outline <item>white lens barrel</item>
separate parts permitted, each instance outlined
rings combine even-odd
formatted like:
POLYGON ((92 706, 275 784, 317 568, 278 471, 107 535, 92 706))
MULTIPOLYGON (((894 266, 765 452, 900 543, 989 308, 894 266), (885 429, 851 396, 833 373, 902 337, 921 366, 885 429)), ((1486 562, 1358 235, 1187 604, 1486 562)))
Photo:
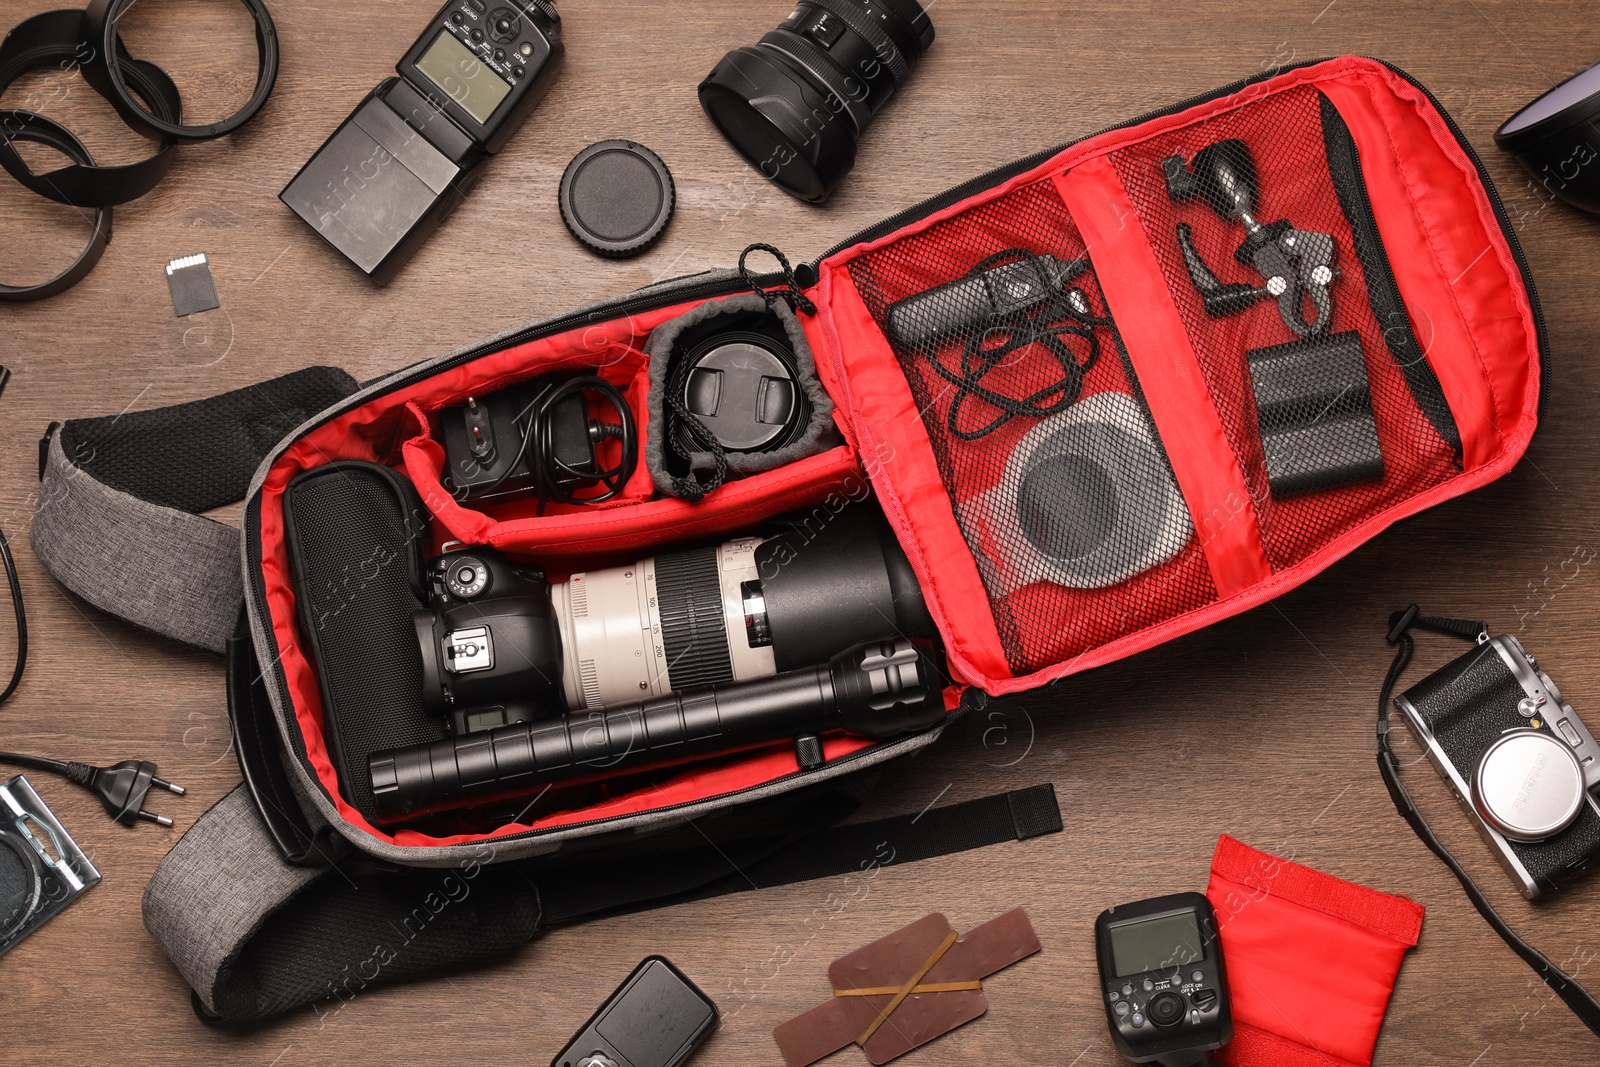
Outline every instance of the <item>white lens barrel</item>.
MULTIPOLYGON (((661 597, 666 597, 669 615, 691 591, 658 582, 656 559, 651 557, 626 566, 579 573, 551 588, 552 599, 560 625, 563 657, 563 695, 570 710, 589 710, 675 691, 672 675, 673 658, 688 659, 663 626, 661 597)), ((694 660, 702 675, 706 658, 728 665, 717 669, 710 682, 753 679, 776 673, 771 647, 750 648, 745 622, 742 583, 759 579, 754 554, 761 538, 741 538, 703 552, 702 570, 713 565, 721 602, 722 632, 697 632, 694 637, 694 660)))

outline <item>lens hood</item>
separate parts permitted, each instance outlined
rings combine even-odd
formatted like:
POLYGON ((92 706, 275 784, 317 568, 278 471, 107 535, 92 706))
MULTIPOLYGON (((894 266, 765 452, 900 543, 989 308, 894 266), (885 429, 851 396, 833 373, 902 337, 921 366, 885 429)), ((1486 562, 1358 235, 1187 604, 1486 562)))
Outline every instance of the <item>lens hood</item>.
POLYGON ((91 54, 83 68, 84 77, 108 100, 128 126, 145 137, 163 142, 194 143, 212 140, 236 131, 260 111, 273 90, 279 66, 279 46, 274 22, 263 0, 240 0, 254 22, 258 55, 257 80, 251 97, 234 115, 215 123, 190 126, 145 107, 131 90, 120 64, 108 62, 106 56, 123 54, 117 28, 124 14, 133 6, 134 0, 91 0, 85 15, 91 54))
MULTIPOLYGON (((95 208, 92 233, 84 248, 66 270, 45 282, 29 285, 0 284, 0 302, 25 302, 43 299, 64 292, 90 273, 103 254, 111 238, 112 226, 112 210, 108 205, 95 208)), ((14 153, 13 141, 30 141, 47 145, 69 158, 77 168, 92 168, 93 160, 85 146, 68 130, 51 120, 30 112, 15 110, 0 111, 0 129, 4 129, 5 147, 14 153)))
POLYGON ((1585 211, 1600 213, 1600 133, 1594 125, 1600 117, 1600 64, 1596 64, 1553 87, 1508 119, 1494 134, 1496 146, 1514 156, 1547 193, 1585 211))
POLYGON ((856 156, 855 123, 845 110, 842 99, 823 94, 787 67, 774 49, 748 45, 727 54, 699 86, 698 93, 703 109, 730 143, 763 176, 799 199, 819 204, 827 199, 853 166, 856 156))

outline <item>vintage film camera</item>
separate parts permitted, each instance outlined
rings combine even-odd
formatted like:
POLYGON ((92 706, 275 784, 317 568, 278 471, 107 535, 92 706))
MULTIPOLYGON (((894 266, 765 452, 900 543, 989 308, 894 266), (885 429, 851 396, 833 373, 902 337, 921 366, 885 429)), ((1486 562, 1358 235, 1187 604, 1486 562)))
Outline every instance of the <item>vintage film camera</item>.
POLYGON ((1515 637, 1503 635, 1488 639, 1485 635, 1477 646, 1397 697, 1394 702, 1426 749, 1426 753, 1527 899, 1536 898, 1583 869, 1600 847, 1600 809, 1593 792, 1600 779, 1600 746, 1552 681, 1515 637))

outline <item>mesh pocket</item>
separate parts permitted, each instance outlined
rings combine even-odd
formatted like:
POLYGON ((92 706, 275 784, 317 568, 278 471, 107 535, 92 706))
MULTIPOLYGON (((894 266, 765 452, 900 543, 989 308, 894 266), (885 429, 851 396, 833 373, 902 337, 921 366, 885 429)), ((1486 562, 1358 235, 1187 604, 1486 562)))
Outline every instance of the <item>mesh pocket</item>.
POLYGON ((1366 519, 1449 478, 1460 469, 1459 435, 1398 294, 1366 196, 1353 144, 1335 108, 1312 86, 1301 86, 1252 101, 1242 107, 1115 152, 1111 160, 1135 207, 1170 289, 1250 494, 1267 558, 1275 570, 1289 567, 1366 519), (1286 313, 1260 265, 1276 257, 1309 291, 1286 313), (1253 168, 1255 197, 1248 221, 1223 209, 1242 202, 1240 174, 1253 168), (1309 295, 1319 258, 1333 271, 1326 308, 1309 295), (1202 298, 1201 284, 1215 282, 1210 301, 1202 298))
POLYGON ((967 544, 976 559, 1008 663, 1017 675, 1040 670, 1215 599, 1210 573, 1162 445, 1148 414, 1081 239, 1050 180, 1029 184, 855 260, 850 265, 852 281, 890 343, 915 399, 967 544))

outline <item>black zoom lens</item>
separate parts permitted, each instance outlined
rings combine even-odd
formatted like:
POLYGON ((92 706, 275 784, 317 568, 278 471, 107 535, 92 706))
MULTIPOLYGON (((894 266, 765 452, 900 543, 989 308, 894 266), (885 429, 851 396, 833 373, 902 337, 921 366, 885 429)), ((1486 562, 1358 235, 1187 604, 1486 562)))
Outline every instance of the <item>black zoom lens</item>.
POLYGON ((724 57, 699 86, 699 98, 707 114, 745 159, 768 179, 796 197, 813 202, 825 201, 854 164, 857 141, 887 100, 901 86, 935 39, 934 25, 916 0, 800 0, 790 16, 756 45, 735 50, 724 57))

